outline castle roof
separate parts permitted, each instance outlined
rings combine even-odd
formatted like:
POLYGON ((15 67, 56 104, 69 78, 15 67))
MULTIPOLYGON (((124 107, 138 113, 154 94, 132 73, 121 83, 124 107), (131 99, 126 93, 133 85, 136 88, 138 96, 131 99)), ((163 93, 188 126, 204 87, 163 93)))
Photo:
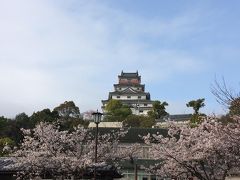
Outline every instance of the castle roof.
POLYGON ((140 94, 138 95, 148 95, 149 93, 141 91, 137 91, 133 89, 130 87, 126 88, 126 89, 122 91, 117 91, 111 92, 108 94, 115 95, 129 94, 133 95, 132 94, 136 95, 140 94))
POLYGON ((127 83, 123 84, 114 84, 114 87, 126 87, 130 86, 135 87, 145 87, 145 84, 134 84, 130 83, 127 83))
POLYGON ((161 119, 157 119, 156 122, 164 122, 171 121, 178 122, 182 122, 190 120, 192 116, 192 114, 176 114, 174 115, 168 115, 164 117, 161 119))
MULTIPOLYGON (((126 99, 120 101, 124 104, 140 104, 138 103, 145 104, 153 104, 154 101, 145 99, 133 99, 129 100, 131 99, 127 100, 124 100, 126 99)), ((102 100, 102 103, 105 104, 110 100, 102 100)))
POLYGON ((132 73, 129 72, 123 72, 122 70, 121 75, 117 76, 123 78, 138 78, 142 77, 138 75, 138 71, 135 73, 130 72, 132 73))

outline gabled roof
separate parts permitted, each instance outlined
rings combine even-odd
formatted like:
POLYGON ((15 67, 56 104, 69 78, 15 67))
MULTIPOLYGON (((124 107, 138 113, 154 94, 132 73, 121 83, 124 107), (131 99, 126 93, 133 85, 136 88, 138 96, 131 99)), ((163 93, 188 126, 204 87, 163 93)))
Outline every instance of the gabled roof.
POLYGON ((149 95, 149 93, 148 92, 138 91, 135 90, 130 87, 126 88, 126 89, 122 91, 116 91, 108 93, 110 94, 116 94, 114 95, 120 94, 118 95, 123 94, 127 94, 142 95, 149 95))
POLYGON ((1 157, 0 160, 0 171, 2 171, 7 170, 4 168, 7 168, 5 167, 13 164, 13 160, 9 158, 1 157))
POLYGON ((121 75, 117 76, 119 77, 130 78, 135 78, 138 77, 136 78, 142 77, 138 75, 138 70, 136 73, 128 72, 123 72, 122 70, 121 75))
POLYGON ((192 114, 176 114, 174 115, 169 115, 169 118, 174 121, 179 121, 190 120, 190 119, 192 116, 192 114))
POLYGON ((192 115, 193 114, 177 114, 173 115, 168 115, 160 119, 155 120, 158 122, 165 122, 169 121, 180 122, 189 121, 191 119, 192 115))
POLYGON ((134 93, 133 94, 139 93, 137 92, 140 92, 133 89, 130 87, 126 88, 125 90, 121 91, 123 93, 130 94, 134 93))
POLYGON ((22 168, 21 169, 16 167, 11 166, 14 165, 14 158, 12 157, 0 157, 0 174, 4 174, 13 173, 17 171, 20 171, 22 168))

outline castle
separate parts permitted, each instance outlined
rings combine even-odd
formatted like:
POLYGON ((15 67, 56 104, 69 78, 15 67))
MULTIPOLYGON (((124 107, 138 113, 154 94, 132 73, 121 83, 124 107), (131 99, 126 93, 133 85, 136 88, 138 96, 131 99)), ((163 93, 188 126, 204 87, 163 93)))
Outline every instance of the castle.
POLYGON ((114 84, 114 90, 113 92, 109 92, 109 95, 107 100, 102 100, 103 107, 102 105, 103 112, 107 103, 112 99, 120 100, 123 104, 128 105, 132 111, 133 114, 140 115, 146 115, 148 111, 152 109, 152 104, 153 102, 150 97, 150 93, 146 92, 145 91, 145 85, 141 83, 141 76, 139 76, 138 71, 135 73, 127 73, 122 71, 121 73, 122 74, 118 76, 118 84, 114 84))

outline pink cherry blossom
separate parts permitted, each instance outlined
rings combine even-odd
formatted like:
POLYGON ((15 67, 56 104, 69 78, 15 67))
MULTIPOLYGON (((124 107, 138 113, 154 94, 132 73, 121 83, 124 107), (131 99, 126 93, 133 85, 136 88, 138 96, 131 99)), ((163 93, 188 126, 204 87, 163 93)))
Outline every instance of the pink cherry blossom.
POLYGON ((169 137, 164 137, 160 135, 145 136, 145 142, 151 146, 151 154, 152 158, 159 161, 159 163, 152 166, 147 170, 162 177, 168 177, 176 179, 186 179, 194 177, 203 180, 222 180, 234 173, 238 173, 240 165, 240 117, 234 117, 236 123, 231 123, 224 125, 219 122, 214 118, 208 118, 202 123, 196 127, 193 128, 188 125, 184 125, 179 127, 172 125, 169 128, 169 137))

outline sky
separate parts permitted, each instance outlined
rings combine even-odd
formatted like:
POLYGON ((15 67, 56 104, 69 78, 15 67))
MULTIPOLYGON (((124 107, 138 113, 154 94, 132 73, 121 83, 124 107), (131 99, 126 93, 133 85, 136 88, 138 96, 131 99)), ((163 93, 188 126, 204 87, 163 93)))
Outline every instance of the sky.
POLYGON ((170 114, 192 113, 192 109, 186 107, 186 103, 193 99, 204 98, 206 106, 201 111, 208 114, 222 114, 227 111, 217 103, 210 89, 216 79, 221 82, 223 76, 228 86, 238 92, 239 88, 240 67, 240 0, 204 0, 200 1, 184 0, 80 0, 0 0, 0 116, 13 117, 17 114, 24 112, 30 115, 34 112, 47 108, 52 109, 65 101, 74 101, 82 112, 101 108, 101 100, 108 98, 109 91, 113 91, 113 85, 118 82, 117 76, 122 72, 139 72, 145 85, 146 91, 150 92, 152 100, 165 101, 169 103, 167 110, 170 114))

